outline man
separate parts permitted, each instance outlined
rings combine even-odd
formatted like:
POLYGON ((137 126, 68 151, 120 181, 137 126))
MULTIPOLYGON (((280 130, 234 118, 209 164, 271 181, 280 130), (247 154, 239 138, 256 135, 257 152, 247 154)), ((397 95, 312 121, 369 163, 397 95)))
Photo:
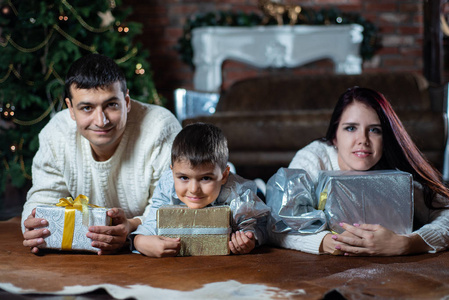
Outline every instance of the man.
POLYGON ((34 158, 32 167, 33 185, 28 194, 22 215, 23 245, 31 248, 32 253, 37 253, 40 245, 44 243, 43 238, 51 234, 47 229, 39 228, 48 225, 47 220, 35 218, 35 207, 40 204, 55 204, 62 197, 76 197, 80 194, 88 196, 91 204, 112 208, 107 212, 113 221, 113 226, 90 226, 87 235, 92 241, 92 246, 99 248, 99 255, 113 252, 124 246, 128 234, 136 229, 143 221, 143 216, 157 182, 163 171, 169 167, 171 143, 181 128, 175 117, 163 107, 141 103, 130 99, 124 75, 112 59, 98 54, 90 54, 74 62, 67 74, 65 85, 67 95, 66 102, 69 109, 59 113, 47 124, 39 135, 40 147, 34 158))

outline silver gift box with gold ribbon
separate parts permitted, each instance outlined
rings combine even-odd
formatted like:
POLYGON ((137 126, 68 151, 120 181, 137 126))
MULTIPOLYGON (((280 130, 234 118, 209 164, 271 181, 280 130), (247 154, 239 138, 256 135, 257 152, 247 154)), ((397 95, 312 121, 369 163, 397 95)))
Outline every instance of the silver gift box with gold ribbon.
POLYGON ((158 235, 174 238, 180 238, 181 242, 181 248, 178 256, 227 255, 231 252, 228 245, 231 231, 230 223, 231 211, 230 206, 215 206, 198 209, 191 209, 185 206, 163 206, 157 210, 157 225, 158 235))
POLYGON ((87 197, 80 195, 74 200, 70 197, 60 199, 58 204, 54 205, 40 205, 36 207, 36 212, 35 217, 45 219, 49 222, 47 227, 51 234, 44 239, 45 243, 41 248, 64 250, 98 252, 99 249, 91 246, 92 240, 86 236, 89 226, 103 226, 111 224, 111 219, 107 214, 108 209, 89 204, 87 197))
POLYGON ((413 184, 412 175, 405 172, 393 170, 378 170, 374 171, 324 171, 320 172, 316 193, 319 200, 318 209, 323 210, 326 216, 328 228, 337 233, 341 233, 344 231, 339 225, 340 221, 350 224, 379 224, 393 231, 398 234, 408 234, 412 232, 413 226, 414 203, 413 198, 413 184))

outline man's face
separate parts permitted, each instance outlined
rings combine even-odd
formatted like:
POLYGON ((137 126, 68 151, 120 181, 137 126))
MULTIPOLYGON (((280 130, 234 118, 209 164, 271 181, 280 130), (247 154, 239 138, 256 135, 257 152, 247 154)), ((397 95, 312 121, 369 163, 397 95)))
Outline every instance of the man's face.
POLYGON ((229 166, 223 173, 217 165, 206 164, 195 167, 191 166, 190 161, 182 160, 173 163, 172 169, 176 193, 180 200, 190 208, 203 208, 215 201, 218 197, 221 190, 221 186, 226 183, 229 173, 229 166))
POLYGON ((102 89, 77 89, 71 86, 72 102, 71 106, 69 99, 65 99, 69 108, 72 119, 76 121, 77 129, 83 137, 89 141, 93 151, 94 158, 99 161, 104 161, 109 159, 114 153, 120 142, 126 126, 127 119, 127 115, 131 108, 130 103, 130 98, 128 92, 124 95, 120 88, 120 83, 117 82, 102 89))

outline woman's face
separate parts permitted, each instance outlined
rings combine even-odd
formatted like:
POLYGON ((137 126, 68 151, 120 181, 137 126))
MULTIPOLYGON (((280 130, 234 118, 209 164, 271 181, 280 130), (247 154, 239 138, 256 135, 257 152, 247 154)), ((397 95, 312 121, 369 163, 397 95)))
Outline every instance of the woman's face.
POLYGON ((338 163, 341 170, 352 170, 363 171, 368 170, 378 163, 382 156, 383 138, 381 124, 377 114, 374 109, 360 102, 354 101, 346 107, 342 114, 333 143, 336 147, 338 152, 338 163))

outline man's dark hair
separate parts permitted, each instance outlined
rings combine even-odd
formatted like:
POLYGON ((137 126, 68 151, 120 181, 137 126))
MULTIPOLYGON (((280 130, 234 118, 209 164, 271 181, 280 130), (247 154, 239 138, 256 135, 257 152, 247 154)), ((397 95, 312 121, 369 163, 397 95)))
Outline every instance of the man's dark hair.
POLYGON ((65 84, 66 96, 72 102, 72 97, 70 89, 73 85, 77 89, 93 89, 104 88, 113 84, 116 82, 120 82, 121 89, 126 97, 127 88, 126 81, 124 74, 117 64, 109 57, 99 54, 89 54, 75 61, 71 66, 66 76, 65 84))
POLYGON ((178 133, 173 143, 171 155, 171 161, 172 165, 176 162, 184 160, 188 161, 194 167, 204 164, 218 165, 221 170, 224 171, 227 165, 229 152, 227 144, 227 140, 222 131, 217 127, 211 124, 201 123, 194 123, 187 126, 178 133))

